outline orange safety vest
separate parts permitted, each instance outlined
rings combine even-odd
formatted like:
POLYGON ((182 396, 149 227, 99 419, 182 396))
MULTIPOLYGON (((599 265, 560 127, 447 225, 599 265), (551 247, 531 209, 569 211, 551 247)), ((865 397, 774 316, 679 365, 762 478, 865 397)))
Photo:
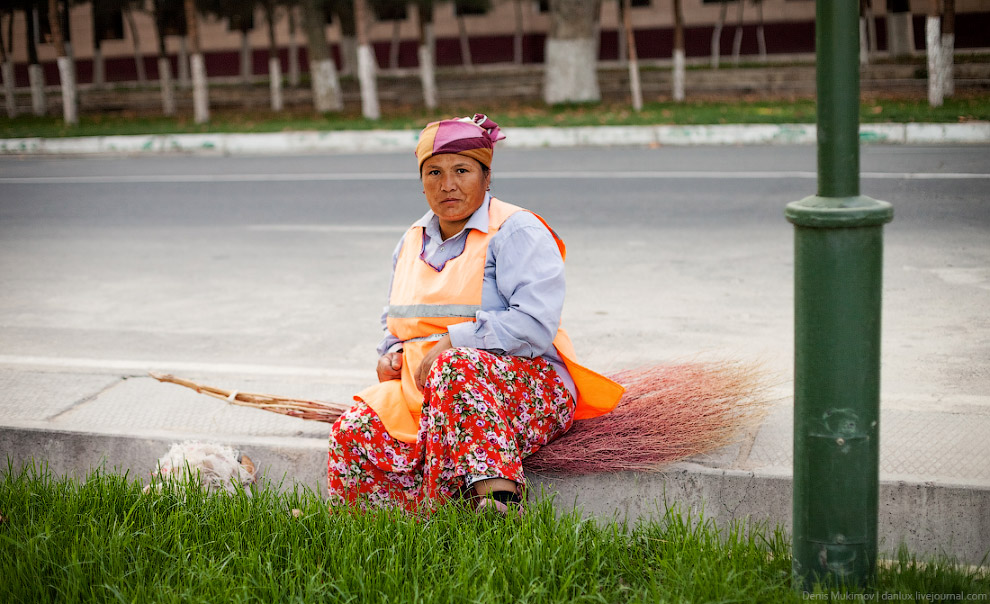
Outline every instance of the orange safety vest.
MULTIPOLYGON (((377 414, 390 434, 398 440, 409 443, 416 442, 424 394, 417 388, 413 373, 436 342, 445 335, 450 325, 475 320, 475 314, 481 307, 484 272, 489 241, 508 217, 523 209, 492 197, 489 206, 489 228, 486 234, 471 228, 468 234, 463 254, 447 262, 442 271, 438 271, 419 258, 423 247, 424 227, 413 227, 407 232, 395 267, 387 318, 387 329, 403 342, 401 378, 381 382, 358 393, 354 398, 366 402, 377 414)), ((610 412, 616 405, 625 390, 621 385, 577 363, 574 350, 566 331, 560 326, 553 343, 575 383, 577 394, 576 419, 592 418, 610 412)), ((564 244, 542 218, 534 214, 552 233, 563 258, 566 252, 564 244)))

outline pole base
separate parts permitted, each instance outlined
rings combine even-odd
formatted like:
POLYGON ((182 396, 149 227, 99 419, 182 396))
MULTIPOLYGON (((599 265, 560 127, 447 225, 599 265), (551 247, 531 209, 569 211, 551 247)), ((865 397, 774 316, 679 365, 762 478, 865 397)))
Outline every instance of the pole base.
POLYGON ((893 217, 893 208, 891 204, 864 196, 842 197, 830 197, 811 196, 789 204, 785 207, 785 217, 792 223, 798 226, 816 228, 849 228, 877 226, 890 222, 893 217))

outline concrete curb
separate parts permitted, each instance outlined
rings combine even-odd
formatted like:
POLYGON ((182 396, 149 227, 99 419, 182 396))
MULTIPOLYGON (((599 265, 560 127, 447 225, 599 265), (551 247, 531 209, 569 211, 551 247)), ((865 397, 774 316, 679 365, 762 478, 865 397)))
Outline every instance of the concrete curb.
MULTIPOLYGON (((0 139, 0 155, 89 155, 194 154, 198 153, 235 155, 328 152, 405 152, 414 148, 418 134, 417 130, 370 130, 360 131, 297 132, 248 134, 238 133, 103 136, 58 138, 20 138, 0 139)), ((516 148, 615 146, 762 145, 769 144, 814 144, 816 140, 816 124, 792 124, 744 125, 728 124, 696 126, 636 126, 505 128, 506 146, 516 148)), ((860 126, 860 139, 864 144, 990 144, 990 121, 940 124, 865 124, 860 126)))
MULTIPOLYGON (((633 523, 641 519, 661 518, 669 506, 693 521, 702 516, 723 529, 738 523, 763 523, 788 529, 792 522, 791 477, 709 467, 684 461, 658 473, 627 472, 573 476, 530 476, 529 485, 531 497, 553 497, 556 508, 565 514, 577 508, 584 517, 633 523)), ((930 482, 881 481, 878 526, 880 555, 893 555, 902 543, 919 556, 951 556, 966 564, 984 563, 990 536, 990 488, 930 482)), ((95 468, 144 480, 154 468, 155 461, 177 440, 174 433, 141 432, 128 435, 70 431, 27 425, 0 429, 0 451, 6 451, 15 462, 15 471, 35 454, 53 474, 83 478, 95 468)), ((325 483, 312 477, 325 475, 326 449, 325 439, 209 435, 208 442, 221 442, 249 454, 264 476, 265 485, 285 490, 303 486, 326 496, 325 483)))

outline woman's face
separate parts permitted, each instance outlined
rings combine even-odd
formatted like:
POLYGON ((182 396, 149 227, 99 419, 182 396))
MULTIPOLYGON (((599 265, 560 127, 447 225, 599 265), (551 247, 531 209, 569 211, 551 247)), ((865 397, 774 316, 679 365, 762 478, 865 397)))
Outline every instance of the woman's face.
POLYGON ((439 154, 430 158, 423 164, 421 177, 427 201, 432 211, 439 217, 441 229, 444 238, 448 238, 458 233, 473 213, 483 204, 490 179, 489 175, 484 172, 480 163, 472 158, 456 154, 439 154))

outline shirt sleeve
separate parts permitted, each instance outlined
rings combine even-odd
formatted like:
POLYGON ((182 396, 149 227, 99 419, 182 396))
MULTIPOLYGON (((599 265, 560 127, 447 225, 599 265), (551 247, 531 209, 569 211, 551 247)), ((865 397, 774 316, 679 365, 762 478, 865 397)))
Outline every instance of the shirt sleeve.
MULTIPOLYGON (((550 350, 560 324, 565 294, 564 264, 554 237, 538 218, 528 212, 518 212, 507 220, 490 242, 485 272, 486 283, 492 280, 500 302, 494 310, 488 302, 476 314, 476 321, 457 324, 449 328, 452 346, 471 347, 526 357, 540 357, 550 350)), ((485 295, 491 295, 490 290, 486 287, 485 295)))
POLYGON ((380 320, 383 331, 383 337, 377 347, 378 356, 382 356, 387 353, 402 350, 402 342, 387 329, 388 301, 390 300, 392 283, 399 254, 401 250, 404 239, 404 234, 397 244, 393 252, 392 259, 392 273, 390 279, 388 293, 386 297, 386 304, 383 308, 380 320))

